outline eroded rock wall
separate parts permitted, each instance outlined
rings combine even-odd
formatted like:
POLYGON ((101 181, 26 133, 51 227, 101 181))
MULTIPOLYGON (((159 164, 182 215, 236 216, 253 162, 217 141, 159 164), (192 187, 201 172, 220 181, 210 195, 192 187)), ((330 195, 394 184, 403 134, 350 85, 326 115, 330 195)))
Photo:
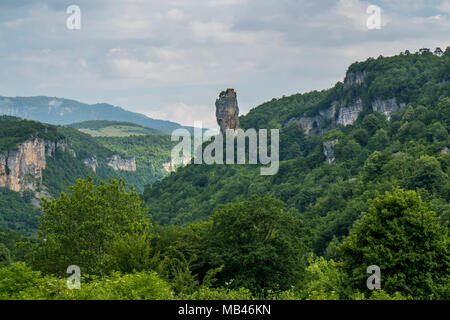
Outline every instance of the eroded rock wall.
POLYGON ((393 99, 388 99, 384 100, 380 99, 375 99, 372 103, 372 107, 373 111, 375 111, 383 113, 387 116, 388 119, 390 119, 391 114, 400 110, 406 107, 406 104, 404 103, 397 104, 396 98, 391 98, 393 99))
POLYGON ((355 123, 359 115, 359 113, 363 110, 363 106, 362 101, 359 97, 353 104, 351 104, 347 107, 341 107, 339 111, 338 119, 337 119, 336 123, 344 126, 351 125, 355 123))
POLYGON ((37 183, 41 181, 42 177, 42 172, 46 167, 46 144, 44 140, 38 139, 33 139, 35 140, 26 141, 18 145, 16 150, 3 151, 0 155, 0 187, 4 187, 19 192, 27 190, 35 190, 37 183))
POLYGON ((129 159, 126 159, 122 158, 118 155, 113 155, 109 161, 107 165, 111 167, 116 171, 120 170, 125 171, 131 171, 135 172, 136 170, 136 161, 134 157, 129 159))
POLYGON ((15 149, 4 151, 0 153, 0 187, 4 187, 17 192, 22 192, 28 190, 35 191, 42 182, 42 174, 47 165, 46 157, 54 156, 57 149, 60 149, 64 152, 68 152, 75 157, 75 152, 69 148, 65 141, 48 141, 38 138, 19 143, 15 149))

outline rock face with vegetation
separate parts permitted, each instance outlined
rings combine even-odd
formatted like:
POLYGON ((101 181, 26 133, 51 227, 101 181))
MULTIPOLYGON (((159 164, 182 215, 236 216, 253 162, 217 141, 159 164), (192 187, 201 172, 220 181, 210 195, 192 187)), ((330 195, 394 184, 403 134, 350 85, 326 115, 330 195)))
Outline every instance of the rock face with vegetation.
POLYGON ((135 172, 136 170, 136 160, 134 157, 129 159, 124 159, 118 155, 113 155, 109 161, 107 165, 111 167, 116 171, 120 170, 125 171, 130 171, 135 172))
POLYGON ((324 154, 327 159, 327 162, 331 164, 335 162, 336 159, 335 158, 333 148, 339 141, 338 139, 336 139, 329 141, 325 141, 323 144, 323 150, 324 154))
POLYGON ((362 71, 364 72, 349 72, 346 77, 344 83, 344 89, 347 89, 354 86, 363 84, 365 76, 366 76, 366 72, 362 71))
POLYGON ((54 155, 57 149, 67 153, 70 150, 73 156, 74 151, 68 148, 67 144, 63 141, 52 142, 37 138, 32 140, 28 140, 21 143, 14 149, 5 151, 0 154, 0 187, 4 187, 13 191, 22 192, 28 190, 35 191, 42 182, 42 174, 46 167, 47 162, 45 157, 50 157, 54 155))
POLYGON ((35 180, 41 180, 42 176, 42 172, 46 167, 46 159, 45 142, 41 138, 21 143, 17 148, 17 150, 11 150, 3 152, 0 156, 0 187, 5 187, 14 191, 35 190, 35 180))
POLYGON ((335 116, 336 112, 336 109, 339 104, 337 101, 334 101, 328 109, 323 110, 319 111, 319 115, 313 117, 309 117, 291 118, 286 122, 285 127, 290 126, 293 122, 298 124, 303 128, 305 135, 311 136, 322 133, 326 132, 326 125, 327 121, 331 125, 334 121, 335 116))
POLYGON ((215 103, 216 109, 216 118, 222 134, 225 135, 227 129, 237 130, 239 127, 239 110, 238 106, 236 92, 230 88, 225 91, 221 92, 219 96, 215 103))
POLYGON ((355 123, 360 113, 363 109, 362 100, 359 98, 347 107, 342 107, 340 108, 338 118, 336 122, 337 125, 341 125, 346 126, 351 125, 355 123))
POLYGON ((96 172, 98 166, 98 162, 95 156, 92 156, 82 160, 82 162, 94 172, 96 172))
POLYGON ((397 104, 396 99, 397 98, 394 98, 390 99, 383 100, 379 99, 375 99, 372 103, 372 107, 373 111, 381 112, 381 113, 385 114, 388 119, 390 119, 391 114, 400 110, 406 107, 406 104, 404 103, 397 104))

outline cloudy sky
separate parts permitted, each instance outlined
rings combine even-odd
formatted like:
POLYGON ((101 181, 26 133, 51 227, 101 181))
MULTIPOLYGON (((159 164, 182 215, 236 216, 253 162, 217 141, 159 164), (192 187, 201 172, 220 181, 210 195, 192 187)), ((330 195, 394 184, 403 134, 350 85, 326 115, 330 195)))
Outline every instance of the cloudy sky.
POLYGON ((193 125, 194 121, 202 120, 205 126, 214 127, 214 102, 220 91, 229 87, 237 89, 241 114, 263 102, 284 95, 328 88, 342 80, 350 63, 372 57, 392 55, 405 50, 415 51, 423 47, 433 48, 450 46, 450 1, 404 0, 363 1, 355 0, 120 0, 0 0, 0 96, 23 96, 42 95, 69 98, 88 103, 106 102, 156 118, 172 120, 187 125, 193 125), (81 30, 69 30, 65 24, 69 16, 66 11, 68 5, 78 5, 81 10, 81 30), (381 7, 381 29, 369 30, 366 23, 370 15, 366 11, 370 4, 381 7))

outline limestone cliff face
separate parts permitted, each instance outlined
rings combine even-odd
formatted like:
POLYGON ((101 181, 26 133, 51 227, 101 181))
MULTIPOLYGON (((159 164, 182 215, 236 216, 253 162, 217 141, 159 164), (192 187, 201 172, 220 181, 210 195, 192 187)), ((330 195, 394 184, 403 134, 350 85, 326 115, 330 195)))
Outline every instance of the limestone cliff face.
POLYGON ((17 146, 16 150, 10 150, 0 153, 0 187, 4 187, 14 191, 21 192, 27 190, 35 190, 36 186, 41 182, 42 176, 42 172, 46 167, 46 141, 39 139, 35 139, 33 140, 25 141, 17 146))
POLYGON ((163 164, 163 169, 168 172, 175 172, 178 167, 182 166, 186 166, 191 163, 192 158, 184 157, 179 162, 171 161, 163 164))
POLYGON ((344 126, 351 125, 355 123, 357 119, 359 114, 363 109, 363 107, 362 100, 359 98, 352 104, 347 107, 340 107, 338 118, 336 123, 344 126))
POLYGON ((75 156, 75 152, 69 148, 65 141, 48 141, 37 138, 20 143, 14 150, 10 150, 0 153, 0 187, 4 187, 17 192, 22 192, 27 190, 36 191, 37 187, 41 185, 42 181, 42 173, 46 168, 46 157, 54 156, 57 149, 67 152, 75 156))
POLYGON ((82 160, 82 162, 92 170, 93 170, 95 173, 98 166, 98 164, 97 160, 95 156, 92 156, 88 158, 82 160))
POLYGON ((285 125, 286 127, 293 123, 293 122, 297 123, 301 125, 306 135, 311 136, 317 134, 324 133, 327 129, 322 127, 326 121, 329 120, 333 122, 335 115, 336 109, 339 104, 337 101, 334 101, 328 109, 320 111, 318 116, 312 117, 291 118, 287 121, 285 125))
MULTIPOLYGON (((285 124, 286 127, 295 122, 301 125, 306 135, 311 136, 325 132, 329 129, 337 125, 341 125, 346 126, 354 124, 358 118, 359 114, 363 109, 363 103, 361 97, 352 102, 342 101, 334 101, 329 108, 320 111, 318 115, 313 117, 301 117, 289 119, 285 124), (339 109, 337 116, 336 120, 336 113, 339 109)), ((349 72, 346 76, 344 83, 344 90, 354 86, 363 84, 366 74, 365 72, 349 72)))
POLYGON ((74 157, 76 157, 76 152, 72 149, 69 146, 66 141, 45 141, 45 145, 46 155, 48 157, 50 157, 54 155, 57 149, 59 149, 63 152, 67 152, 73 156, 74 157))
POLYGON ((372 103, 372 107, 373 111, 377 111, 383 113, 387 116, 388 119, 390 119, 391 114, 398 111, 402 109, 407 105, 404 103, 397 104, 396 98, 392 98, 392 99, 383 100, 379 99, 375 99, 372 103))
POLYGON ((290 125, 294 122, 300 125, 303 129, 305 134, 309 136, 319 133, 318 131, 319 131, 322 126, 323 121, 322 117, 318 116, 314 117, 309 117, 293 118, 288 121, 285 125, 286 127, 290 125))
POLYGON ((116 171, 120 170, 123 171, 131 171, 135 172, 136 170, 136 161, 134 157, 129 159, 124 159, 122 158, 118 155, 113 155, 109 161, 107 165, 111 167, 116 171))
POLYGON ((320 111, 318 116, 312 117, 291 118, 286 122, 285 127, 289 126, 291 123, 295 122, 301 125, 306 135, 311 136, 325 132, 329 129, 337 125, 341 125, 345 126, 352 125, 356 122, 360 113, 363 109, 363 105, 362 101, 359 97, 357 100, 347 106, 343 106, 339 101, 334 101, 329 108, 320 111), (336 111, 339 106, 340 106, 337 118, 335 121, 336 111))
POLYGON ((344 81, 344 89, 347 89, 353 86, 359 85, 363 83, 365 78, 366 74, 365 72, 358 72, 352 73, 354 72, 349 72, 346 76, 346 77, 344 81))
POLYGON ((216 109, 216 118, 222 134, 226 135, 226 130, 229 129, 237 130, 239 127, 239 110, 237 100, 236 92, 230 88, 225 91, 221 92, 219 96, 215 103, 216 109))

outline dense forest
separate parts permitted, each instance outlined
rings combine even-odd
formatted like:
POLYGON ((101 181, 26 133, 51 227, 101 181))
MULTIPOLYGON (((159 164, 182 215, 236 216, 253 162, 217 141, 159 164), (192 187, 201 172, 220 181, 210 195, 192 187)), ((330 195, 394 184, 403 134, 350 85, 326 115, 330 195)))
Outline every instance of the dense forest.
MULTIPOLYGON (((444 51, 423 49, 416 53, 404 52, 397 56, 373 58, 351 65, 346 73, 364 75, 364 80, 356 84, 338 83, 331 89, 275 99, 255 108, 239 119, 243 128, 280 128, 280 170, 274 176, 261 176, 259 165, 189 165, 150 185, 140 194, 122 179, 100 181, 93 177, 82 178, 58 197, 44 200, 36 238, 9 231, 7 224, 0 227, 0 299, 340 299, 450 299, 449 223, 450 219, 450 47, 444 51), (354 123, 343 127, 332 120, 321 123, 320 134, 309 135, 293 118, 317 116, 335 101, 340 101, 339 109, 358 99, 362 102, 362 109, 354 123), (82 273, 81 289, 72 291, 67 286, 67 266, 78 265, 82 273), (371 290, 366 286, 367 268, 374 265, 381 269, 381 289, 371 290), (388 114, 373 111, 373 101, 395 99, 401 107, 388 114), (324 143, 334 141, 332 162, 324 149, 324 143)), ((92 147, 145 158, 153 145, 164 149, 170 146, 168 140, 160 136, 134 137, 125 138, 92 138, 92 147)))
MULTIPOLYGON (((169 162, 171 157, 171 151, 175 144, 169 135, 144 135, 134 136, 123 137, 97 137, 96 141, 105 147, 115 152, 123 154, 125 158, 135 157, 139 176, 134 178, 133 184, 141 194, 146 185, 151 185, 156 181, 167 176, 168 172, 164 168, 163 164, 169 162)), ((129 183, 131 182, 127 179, 129 183)))
POLYGON ((57 141, 62 139, 64 137, 58 131, 56 127, 35 121, 25 120, 19 118, 7 116, 0 116, 0 152, 2 151, 14 149, 18 144, 29 139, 38 138, 45 139, 51 141, 57 141))
MULTIPOLYGON (((71 152, 63 151, 57 147, 53 156, 46 156, 46 167, 42 174, 42 179, 37 182, 36 191, 46 191, 36 197, 33 190, 27 190, 20 193, 12 191, 6 188, 0 188, 0 227, 6 230, 14 231, 26 236, 35 235, 38 227, 38 218, 41 214, 32 201, 38 203, 41 196, 59 197, 62 192, 75 183, 77 179, 91 175, 96 183, 110 178, 119 179, 123 178, 139 192, 143 191, 145 185, 149 185, 155 181, 169 174, 163 167, 163 163, 170 161, 170 151, 174 144, 168 135, 146 135, 111 138, 94 138, 73 128, 62 126, 56 126, 9 116, 0 116, 0 152, 15 151, 21 143, 38 138, 45 141, 54 143, 59 142, 65 143, 71 152), (114 154, 126 159, 135 157, 137 165, 136 172, 116 171, 108 165, 108 161, 114 154), (95 172, 82 161, 89 158, 95 158, 97 165, 95 172)), ((8 155, 5 159, 6 169, 10 170, 7 165, 8 155)), ((0 173, 0 179, 8 172, 0 173)))

